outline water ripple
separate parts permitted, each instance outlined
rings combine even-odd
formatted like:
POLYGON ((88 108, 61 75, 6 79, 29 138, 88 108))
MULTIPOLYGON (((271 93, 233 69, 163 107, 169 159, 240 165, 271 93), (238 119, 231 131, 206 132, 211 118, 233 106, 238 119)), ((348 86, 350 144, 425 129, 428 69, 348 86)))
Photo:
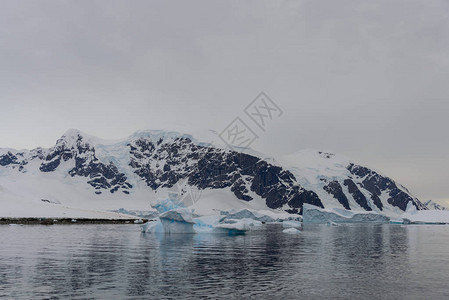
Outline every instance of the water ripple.
POLYGON ((209 298, 234 299, 249 298, 266 299, 291 298, 320 299, 386 299, 397 298, 420 299, 449 299, 446 285, 449 279, 449 254, 447 247, 449 228, 445 226, 420 226, 358 225, 334 227, 320 226, 306 226, 300 235, 282 235, 282 226, 268 225, 262 230, 243 236, 232 236, 209 234, 187 235, 161 235, 141 234, 135 225, 68 225, 64 226, 0 226, 0 236, 3 241, 0 245, 0 298, 27 299, 63 298, 78 299, 190 299, 209 298))

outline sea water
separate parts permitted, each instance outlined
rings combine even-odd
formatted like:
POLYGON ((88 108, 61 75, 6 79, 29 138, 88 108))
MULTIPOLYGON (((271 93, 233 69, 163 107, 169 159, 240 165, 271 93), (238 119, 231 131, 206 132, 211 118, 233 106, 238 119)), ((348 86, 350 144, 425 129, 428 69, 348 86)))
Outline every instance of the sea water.
POLYGON ((399 225, 345 225, 337 226, 315 225, 304 226, 299 234, 285 234, 281 225, 268 224, 259 230, 243 235, 232 236, 220 234, 143 234, 138 225, 75 225, 31 226, 0 225, 0 298, 13 299, 197 299, 201 298, 224 299, 443 299, 449 299, 449 226, 399 225))

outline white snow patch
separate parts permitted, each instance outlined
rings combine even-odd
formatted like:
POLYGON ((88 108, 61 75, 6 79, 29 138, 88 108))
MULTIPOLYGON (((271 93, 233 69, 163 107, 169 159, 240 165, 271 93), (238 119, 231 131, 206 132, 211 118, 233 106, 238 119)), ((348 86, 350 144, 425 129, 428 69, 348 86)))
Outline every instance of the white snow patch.
POLYGON ((449 211, 445 210, 421 210, 419 211, 413 206, 411 202, 409 202, 405 213, 400 216, 406 221, 403 223, 408 223, 409 220, 411 223, 422 224, 449 224, 449 211))
POLYGON ((289 229, 285 229, 281 232, 288 234, 296 234, 300 233, 300 230, 299 230, 295 228, 287 228, 289 229))

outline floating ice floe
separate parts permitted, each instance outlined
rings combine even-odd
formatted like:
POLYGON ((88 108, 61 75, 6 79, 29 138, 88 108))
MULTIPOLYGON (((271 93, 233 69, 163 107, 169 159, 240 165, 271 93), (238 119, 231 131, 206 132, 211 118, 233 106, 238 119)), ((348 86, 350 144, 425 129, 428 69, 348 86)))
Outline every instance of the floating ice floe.
POLYGON ((194 229, 196 233, 208 233, 212 232, 214 227, 218 224, 219 224, 220 217, 216 215, 212 215, 214 216, 205 216, 194 218, 195 223, 194 225, 194 229))
POLYGON ((393 218, 395 219, 391 218, 389 223, 392 224, 404 224, 404 219, 398 218, 393 218))
POLYGON ((159 218, 162 224, 165 233, 182 233, 187 234, 196 233, 193 227, 195 223, 192 217, 192 211, 186 208, 176 208, 178 209, 173 209, 166 212, 160 215, 159 218))
POLYGON ((250 224, 255 224, 253 223, 249 223, 243 219, 241 220, 229 220, 229 222, 225 223, 220 223, 214 226, 213 231, 215 233, 225 233, 231 235, 245 234, 246 232, 250 230, 250 224))
POLYGON ((355 212, 348 210, 335 208, 333 209, 324 209, 308 204, 303 204, 303 220, 304 224, 324 224, 328 223, 332 226, 332 223, 388 223, 390 220, 390 218, 384 215, 373 212, 355 212))
POLYGON ((197 233, 192 226, 196 223, 193 219, 193 210, 185 208, 181 201, 177 197, 169 194, 169 197, 163 199, 159 199, 154 203, 152 205, 160 214, 157 221, 149 222, 142 224, 141 227, 142 232, 152 233, 183 234, 190 234, 197 233))
MULTIPOLYGON (((161 213, 158 221, 145 223, 141 225, 142 232, 153 233, 166 233, 170 234, 179 233, 185 234, 200 233, 224 233, 232 235, 239 234, 243 234, 248 231, 256 228, 262 225, 262 222, 252 219, 245 218, 239 219, 228 219, 227 216, 223 217, 218 215, 193 218, 194 214, 192 210, 178 207, 161 213)), ((159 210, 162 207, 164 211, 166 207, 170 207, 170 205, 165 205, 169 202, 164 202, 164 206, 158 206, 159 210)))
POLYGON ((300 233, 300 230, 299 230, 295 228, 287 228, 289 229, 285 229, 281 232, 285 233, 290 234, 296 234, 300 233))
POLYGON ((164 233, 164 229, 162 224, 160 220, 156 221, 149 221, 145 223, 140 225, 141 227, 141 231, 144 233, 164 233))
POLYGON ((221 211, 220 214, 225 219, 250 219, 259 221, 265 223, 280 222, 289 220, 294 221, 301 221, 302 217, 299 215, 291 214, 284 212, 276 212, 265 210, 259 210, 242 209, 238 210, 221 211))
POLYGON ((193 210, 186 208, 182 202, 176 196, 158 200, 151 205, 161 214, 156 222, 148 222, 141 225, 142 232, 155 233, 211 233, 242 234, 246 232, 259 229, 264 223, 279 222, 285 222, 284 227, 291 227, 300 228, 302 217, 298 215, 292 215, 284 212, 266 211, 258 211, 246 209, 223 211, 219 215, 207 216, 201 216, 195 215, 193 210))
POLYGON ((160 220, 155 222, 148 222, 141 225, 142 232, 153 233, 166 233, 170 234, 179 233, 185 234, 200 233, 223 233, 231 235, 243 234, 250 230, 254 230, 263 224, 259 221, 249 219, 233 220, 226 220, 220 224, 220 216, 209 216, 192 219, 188 214, 183 213, 179 214, 181 209, 177 209, 175 210, 169 211, 160 216, 160 220))

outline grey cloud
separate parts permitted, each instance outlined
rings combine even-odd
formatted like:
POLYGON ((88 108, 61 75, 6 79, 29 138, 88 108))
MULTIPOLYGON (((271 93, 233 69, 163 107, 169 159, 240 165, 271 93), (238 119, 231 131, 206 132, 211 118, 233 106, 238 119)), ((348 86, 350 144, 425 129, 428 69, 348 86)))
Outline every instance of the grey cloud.
POLYGON ((330 149, 376 167, 405 185, 421 198, 448 198, 449 142, 447 136, 449 105, 449 85, 449 1, 326 1, 2 1, 0 9, 0 147, 21 147, 51 146, 55 139, 68 128, 78 128, 86 132, 107 138, 123 137, 140 128, 180 128, 189 131, 193 126, 221 131, 263 89, 286 111, 283 117, 270 124, 254 145, 259 150, 277 155, 303 148, 330 149))

